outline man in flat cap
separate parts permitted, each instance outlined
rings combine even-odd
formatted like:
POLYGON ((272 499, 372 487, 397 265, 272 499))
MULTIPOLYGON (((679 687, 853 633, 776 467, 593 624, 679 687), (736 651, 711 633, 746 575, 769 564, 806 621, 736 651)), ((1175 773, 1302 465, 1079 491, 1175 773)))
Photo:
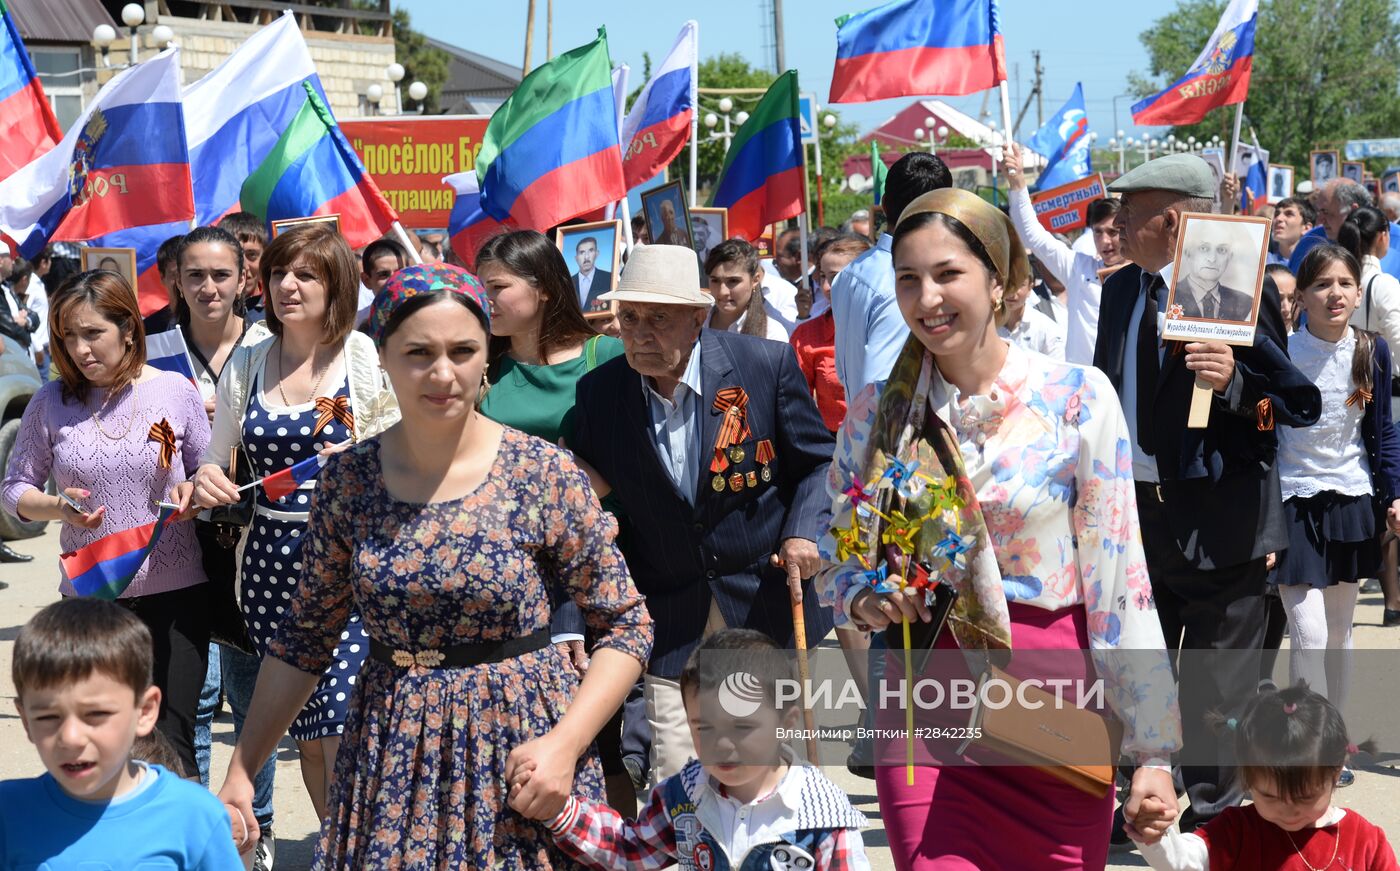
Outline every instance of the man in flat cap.
MULTIPOLYGON (((1190 807, 1181 817, 1182 831, 1191 831, 1244 797, 1234 778, 1233 736, 1217 736, 1205 721, 1207 711, 1237 717, 1256 690, 1265 623, 1266 557, 1286 547, 1274 425, 1307 426, 1318 420, 1320 391, 1290 363, 1277 293, 1266 277, 1253 346, 1234 348, 1219 342, 1164 343, 1159 339, 1168 286, 1179 277, 1170 275, 1183 213, 1212 211, 1213 175, 1205 162, 1194 155, 1169 155, 1142 165, 1109 186, 1123 197, 1117 220, 1123 252, 1131 262, 1104 283, 1094 364, 1109 376, 1120 396, 1131 435, 1140 524, 1154 599, 1168 647, 1184 650, 1178 671, 1184 745, 1177 762, 1190 807), (1205 428, 1186 428, 1193 390, 1199 382, 1211 391, 1209 422, 1205 428)), ((1127 843, 1118 826, 1114 842, 1127 843)))
POLYGON ((608 483, 626 515, 619 544, 655 623, 655 642, 644 680, 647 716, 652 728, 652 768, 657 781, 678 772, 695 753, 677 680, 691 652, 704 636, 725 627, 757 629, 787 648, 793 646, 793 599, 803 603, 808 641, 814 646, 832 627, 832 614, 810 592, 810 579, 821 565, 816 543, 829 526, 830 506, 823 487, 835 444, 815 405, 790 344, 703 328, 713 299, 697 287, 694 249, 655 243, 635 250, 615 290, 599 299, 616 302, 625 355, 603 364, 578 381, 571 448, 608 483))

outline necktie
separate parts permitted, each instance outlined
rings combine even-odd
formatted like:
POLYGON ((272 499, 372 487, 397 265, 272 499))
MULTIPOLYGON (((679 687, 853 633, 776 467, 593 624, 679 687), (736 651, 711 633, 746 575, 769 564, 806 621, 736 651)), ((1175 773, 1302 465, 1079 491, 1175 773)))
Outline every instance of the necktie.
POLYGON ((1159 292, 1163 286, 1160 276, 1153 276, 1149 283, 1138 329, 1137 346, 1137 378, 1136 409, 1137 439, 1140 448, 1148 455, 1154 455, 1152 412, 1160 366, 1157 329, 1158 301, 1159 292))
POLYGON ((1219 296, 1214 290, 1205 297, 1205 317, 1213 319, 1218 317, 1219 301, 1219 296))

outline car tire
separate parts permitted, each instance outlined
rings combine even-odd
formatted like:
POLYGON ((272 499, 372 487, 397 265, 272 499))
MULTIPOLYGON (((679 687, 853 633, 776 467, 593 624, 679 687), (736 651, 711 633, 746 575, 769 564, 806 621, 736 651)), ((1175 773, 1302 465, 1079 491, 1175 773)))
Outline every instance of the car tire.
MULTIPOLYGON (((41 535, 47 526, 47 521, 23 521, 6 511, 0 510, 0 540, 8 541, 32 538, 41 535)), ((8 469, 11 453, 14 447, 21 424, 21 418, 14 418, 0 426, 0 468, 8 469)), ((46 489, 52 491, 53 485, 51 481, 46 489)))

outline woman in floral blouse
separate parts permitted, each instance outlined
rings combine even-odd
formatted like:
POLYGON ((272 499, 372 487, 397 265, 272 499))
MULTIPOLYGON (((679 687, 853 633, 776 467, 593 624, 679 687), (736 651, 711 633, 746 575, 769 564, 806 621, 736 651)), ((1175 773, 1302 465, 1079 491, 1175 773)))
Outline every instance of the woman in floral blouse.
MULTIPOLYGON (((1151 594, 1138 528, 1126 424, 1109 381, 1095 369, 1063 363, 1010 345, 996 334, 996 314, 1005 289, 1018 286, 1029 271, 1022 247, 1006 217, 969 192, 942 189, 917 198, 902 214, 892 239, 897 301, 912 334, 887 382, 868 386, 855 397, 839 438, 829 484, 834 501, 833 530, 822 543, 823 556, 835 563, 818 586, 843 621, 873 628, 930 619, 925 593, 900 579, 918 580, 918 564, 960 594, 938 648, 1092 651, 1011 663, 1006 669, 1019 678, 1055 676, 1103 682, 1105 699, 1126 728, 1122 749, 1140 762, 1128 811, 1131 820, 1145 795, 1176 799, 1167 766, 1180 732, 1173 680, 1151 594)), ((957 741, 933 740, 916 751, 924 762, 907 783, 903 739, 878 754, 877 791, 896 865, 900 869, 1102 869, 1106 861, 1113 807, 1112 790, 1094 797, 1030 766, 958 764, 957 741)), ((902 662, 897 655, 886 669, 886 682, 900 679, 902 662)))
POLYGON ((309 522, 301 581, 272 642, 221 796, 251 821, 252 775, 309 696, 354 608, 361 614, 370 639, 369 657, 353 690, 315 868, 541 869, 569 865, 536 820, 558 811, 572 791, 603 799, 602 772, 592 742, 640 674, 653 640, 649 617, 613 542, 617 524, 602 511, 585 476, 563 450, 484 418, 476 409, 484 381, 490 305, 476 278, 456 267, 434 264, 401 269, 375 297, 368 326, 401 407, 402 422, 332 458, 320 479, 309 522), (581 608, 598 641, 584 682, 549 640, 550 588, 564 589, 581 608))

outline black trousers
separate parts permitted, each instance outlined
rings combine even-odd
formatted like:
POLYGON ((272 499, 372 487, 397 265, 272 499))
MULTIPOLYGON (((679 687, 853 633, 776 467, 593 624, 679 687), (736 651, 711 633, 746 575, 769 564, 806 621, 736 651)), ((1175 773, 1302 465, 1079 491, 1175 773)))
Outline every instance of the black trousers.
POLYGON ((1176 662, 1183 733, 1183 750, 1179 776, 1191 804, 1183 819, 1183 831, 1203 823, 1243 800, 1244 790, 1236 775, 1233 733, 1218 734, 1207 722, 1207 713, 1238 718, 1248 700, 1257 692, 1266 628, 1266 559, 1208 571, 1194 567, 1183 555, 1172 532, 1168 511, 1190 510, 1188 506, 1168 506, 1159 500, 1157 486, 1138 484, 1137 491, 1141 531, 1156 608, 1168 648, 1176 662))
POLYGON ((152 635, 154 647, 153 683, 161 690, 162 697, 157 728, 168 739, 186 767, 186 774, 196 775, 198 771, 194 751, 194 733, 196 713, 207 669, 210 632, 206 583, 179 590, 147 596, 119 599, 117 603, 125 607, 145 623, 152 635))

